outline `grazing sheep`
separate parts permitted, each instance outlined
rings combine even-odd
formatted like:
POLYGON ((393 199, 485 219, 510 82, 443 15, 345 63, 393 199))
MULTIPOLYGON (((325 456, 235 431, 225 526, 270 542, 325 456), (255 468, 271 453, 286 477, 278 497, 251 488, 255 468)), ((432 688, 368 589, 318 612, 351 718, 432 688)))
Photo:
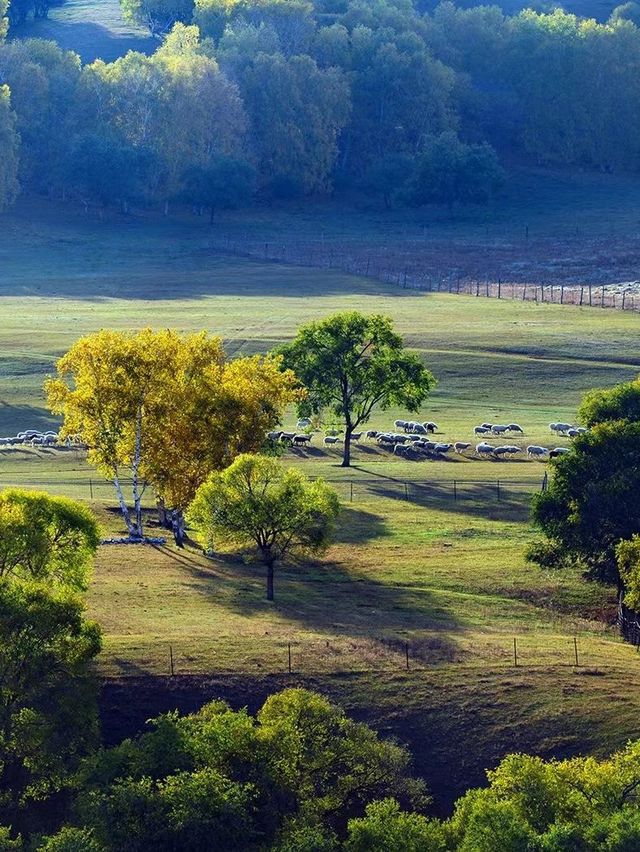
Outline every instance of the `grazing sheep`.
POLYGON ((424 435, 428 434, 427 428, 420 423, 412 423, 410 431, 414 434, 420 434, 424 435))
POLYGON ((434 448, 435 452, 444 454, 450 452, 453 448, 454 445, 450 443, 436 443, 434 448))
POLYGON ((358 442, 356 441, 358 441, 362 438, 363 432, 352 432, 351 435, 351 440, 358 442))
POLYGON ((504 434, 509 431, 509 427, 507 425, 498 424, 491 426, 491 432, 495 435, 499 435, 504 434))
POLYGON ((283 431, 280 436, 280 443, 291 443, 296 436, 296 432, 287 432, 283 431))
POLYGON ((555 458, 564 455, 570 452, 570 449, 565 447, 556 447, 549 452, 549 458, 555 458))
POLYGON ((481 426, 489 431, 493 428, 493 424, 489 423, 482 423, 481 426))
POLYGON ((403 429, 407 426, 407 422, 399 419, 394 421, 394 424, 395 428, 399 429, 403 429))
POLYGON ((393 450, 393 454, 399 456, 405 456, 409 449, 409 447, 405 445, 401 444, 396 444, 393 450))
MULTIPOLYGON (((266 434, 267 439, 271 441, 276 442, 280 439, 282 435, 282 431, 271 431, 266 434)), ((68 438, 67 441, 71 441, 68 438)))
POLYGON ((476 455, 493 455, 494 450, 493 446, 485 442, 478 443, 475 448, 476 455))
POLYGON ((490 428, 485 427, 487 426, 481 425, 483 426, 476 426, 473 431, 475 435, 479 435, 486 434, 490 432, 490 428))
POLYGON ((422 424, 422 426, 426 429, 427 433, 435 433, 438 429, 438 428, 437 424, 431 421, 427 421, 422 424))
POLYGON ((559 422, 560 423, 550 423, 549 428, 552 432, 556 432, 558 434, 564 434, 570 429, 574 428, 572 424, 563 423, 559 422))
POLYGON ((508 430, 513 432, 517 432, 523 434, 524 434, 524 430, 520 425, 513 423, 509 424, 508 425, 508 430))
POLYGON ((471 447, 471 443, 467 442, 461 442, 459 441, 454 443, 454 449, 456 453, 461 454, 466 450, 471 447))
POLYGON ((535 445, 530 445, 526 448, 527 450, 527 455, 531 458, 535 457, 539 458, 546 455, 548 452, 547 448, 535 445))
POLYGON ((395 436, 388 433, 382 433, 377 436, 377 441, 379 445, 392 444, 396 444, 395 436))
POLYGON ((572 428, 568 430, 567 431, 567 435, 569 438, 573 438, 577 437, 580 433, 577 428, 572 428))
POLYGON ((300 435, 295 435, 293 439, 293 444, 296 446, 301 446, 307 444, 311 442, 311 436, 302 434, 300 435))
POLYGON ((366 438, 368 439, 372 439, 377 438, 380 433, 376 430, 367 430, 365 434, 366 438))
POLYGON ((499 446, 494 448, 494 455, 498 457, 503 457, 501 456, 506 455, 510 454, 509 451, 509 447, 505 445, 506 446, 499 446))
POLYGON ((338 442, 342 442, 342 438, 338 436, 334 435, 326 435, 323 440, 324 446, 337 444, 338 442))
POLYGON ((518 446, 512 445, 507 445, 507 450, 510 455, 516 454, 522 452, 522 448, 518 446))

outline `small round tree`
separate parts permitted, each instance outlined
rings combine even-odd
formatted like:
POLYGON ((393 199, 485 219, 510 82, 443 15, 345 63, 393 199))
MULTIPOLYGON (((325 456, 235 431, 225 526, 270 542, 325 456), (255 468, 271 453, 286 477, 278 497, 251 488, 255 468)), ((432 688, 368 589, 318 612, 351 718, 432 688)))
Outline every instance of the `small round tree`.
POLYGON ((312 482, 297 470, 285 467, 275 458, 258 455, 242 454, 224 471, 214 474, 199 488, 187 516, 202 544, 209 547, 218 542, 240 547, 252 547, 256 557, 267 567, 267 600, 274 599, 274 564, 290 557, 321 553, 331 541, 333 523, 339 512, 339 502, 335 492, 320 480, 312 482))

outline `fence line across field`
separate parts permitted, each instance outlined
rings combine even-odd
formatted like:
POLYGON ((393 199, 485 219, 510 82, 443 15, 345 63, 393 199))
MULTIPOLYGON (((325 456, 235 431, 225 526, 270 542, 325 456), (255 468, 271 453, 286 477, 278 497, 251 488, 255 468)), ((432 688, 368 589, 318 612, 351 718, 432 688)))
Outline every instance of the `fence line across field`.
POLYGON ((344 639, 308 640, 294 637, 279 640, 269 647, 256 643, 255 637, 222 638, 216 642, 190 643, 188 647, 171 640, 125 651, 105 650, 104 664, 110 671, 117 667, 119 675, 162 674, 174 675, 259 673, 264 674, 294 674, 303 675, 395 672, 400 671, 427 671, 443 664, 484 668, 493 666, 524 670, 551 666, 564 668, 600 670, 616 665, 605 650, 585 644, 579 634, 566 636, 562 642, 547 647, 538 636, 506 636, 492 642, 491 657, 460 648, 446 635, 409 640, 402 637, 380 637, 344 639))
POLYGON ((212 250, 250 259, 276 262, 306 267, 334 269, 411 289, 471 296, 640 311, 640 286, 616 285, 602 285, 591 282, 513 282, 502 278, 499 273, 457 274, 424 270, 421 257, 380 246, 377 251, 360 249, 349 243, 331 245, 321 241, 301 241, 284 244, 277 241, 257 241, 247 235, 245 239, 212 239, 208 244, 212 250))
MULTIPOLYGON (((519 497, 523 498, 544 489, 544 476, 513 479, 433 479, 415 480, 390 478, 381 476, 355 479, 322 477, 324 481, 332 486, 343 500, 353 502, 365 496, 374 497, 394 497, 415 502, 428 499, 460 501, 480 498, 501 501, 519 497)), ((22 476, 14 472, 3 475, 0 470, 0 488, 15 486, 37 490, 51 491, 71 496, 83 496, 91 500, 111 498, 113 486, 110 481, 93 477, 71 477, 67 476, 40 478, 30 475, 22 476)), ((149 491, 145 503, 153 498, 149 491)), ((121 479, 123 486, 130 484, 127 480, 121 479)))

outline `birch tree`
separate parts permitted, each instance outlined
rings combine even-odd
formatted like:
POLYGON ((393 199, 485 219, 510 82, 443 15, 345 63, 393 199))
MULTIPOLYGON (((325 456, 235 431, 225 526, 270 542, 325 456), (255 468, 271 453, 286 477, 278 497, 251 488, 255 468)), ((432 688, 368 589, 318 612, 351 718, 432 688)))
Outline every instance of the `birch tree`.
POLYGON ((220 339, 202 333, 182 336, 171 330, 159 331, 148 329, 133 333, 105 331, 80 339, 57 364, 57 377, 48 380, 45 387, 52 412, 63 416, 62 436, 77 435, 88 447, 88 461, 113 482, 121 512, 130 536, 138 540, 143 534, 142 500, 150 484, 162 505, 175 510, 177 544, 182 544, 184 511, 209 474, 230 464, 238 453, 258 450, 265 440, 265 432, 277 425, 287 404, 301 397, 293 373, 282 370, 278 358, 249 357, 227 363, 220 339), (125 495, 125 479, 130 492, 128 501, 125 495))

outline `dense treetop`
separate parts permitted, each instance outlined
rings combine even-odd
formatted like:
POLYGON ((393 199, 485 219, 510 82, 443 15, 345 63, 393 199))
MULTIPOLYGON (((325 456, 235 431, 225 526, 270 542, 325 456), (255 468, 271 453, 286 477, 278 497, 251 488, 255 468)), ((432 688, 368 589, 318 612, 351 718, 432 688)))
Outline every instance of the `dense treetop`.
POLYGON ((632 131, 640 118, 640 91, 636 71, 640 57, 640 35, 632 8, 620 7, 606 24, 558 11, 546 15, 529 10, 508 17, 496 5, 463 9, 445 1, 427 14, 408 0, 195 0, 125 0, 125 13, 161 37, 159 49, 150 58, 134 52, 112 63, 96 62, 83 68, 77 56, 46 42, 15 40, 0 47, 0 84, 11 89, 11 109, 6 90, 0 87, 0 137, 10 154, 0 169, 0 203, 13 200, 18 178, 23 189, 74 196, 87 203, 112 204, 185 202, 212 209, 246 203, 253 192, 266 199, 358 190, 378 196, 386 203, 486 203, 504 179, 496 158, 515 155, 538 164, 575 165, 604 171, 637 169, 640 161, 640 138, 632 131), (243 191, 231 198, 220 191, 220 162, 232 156, 243 191))

